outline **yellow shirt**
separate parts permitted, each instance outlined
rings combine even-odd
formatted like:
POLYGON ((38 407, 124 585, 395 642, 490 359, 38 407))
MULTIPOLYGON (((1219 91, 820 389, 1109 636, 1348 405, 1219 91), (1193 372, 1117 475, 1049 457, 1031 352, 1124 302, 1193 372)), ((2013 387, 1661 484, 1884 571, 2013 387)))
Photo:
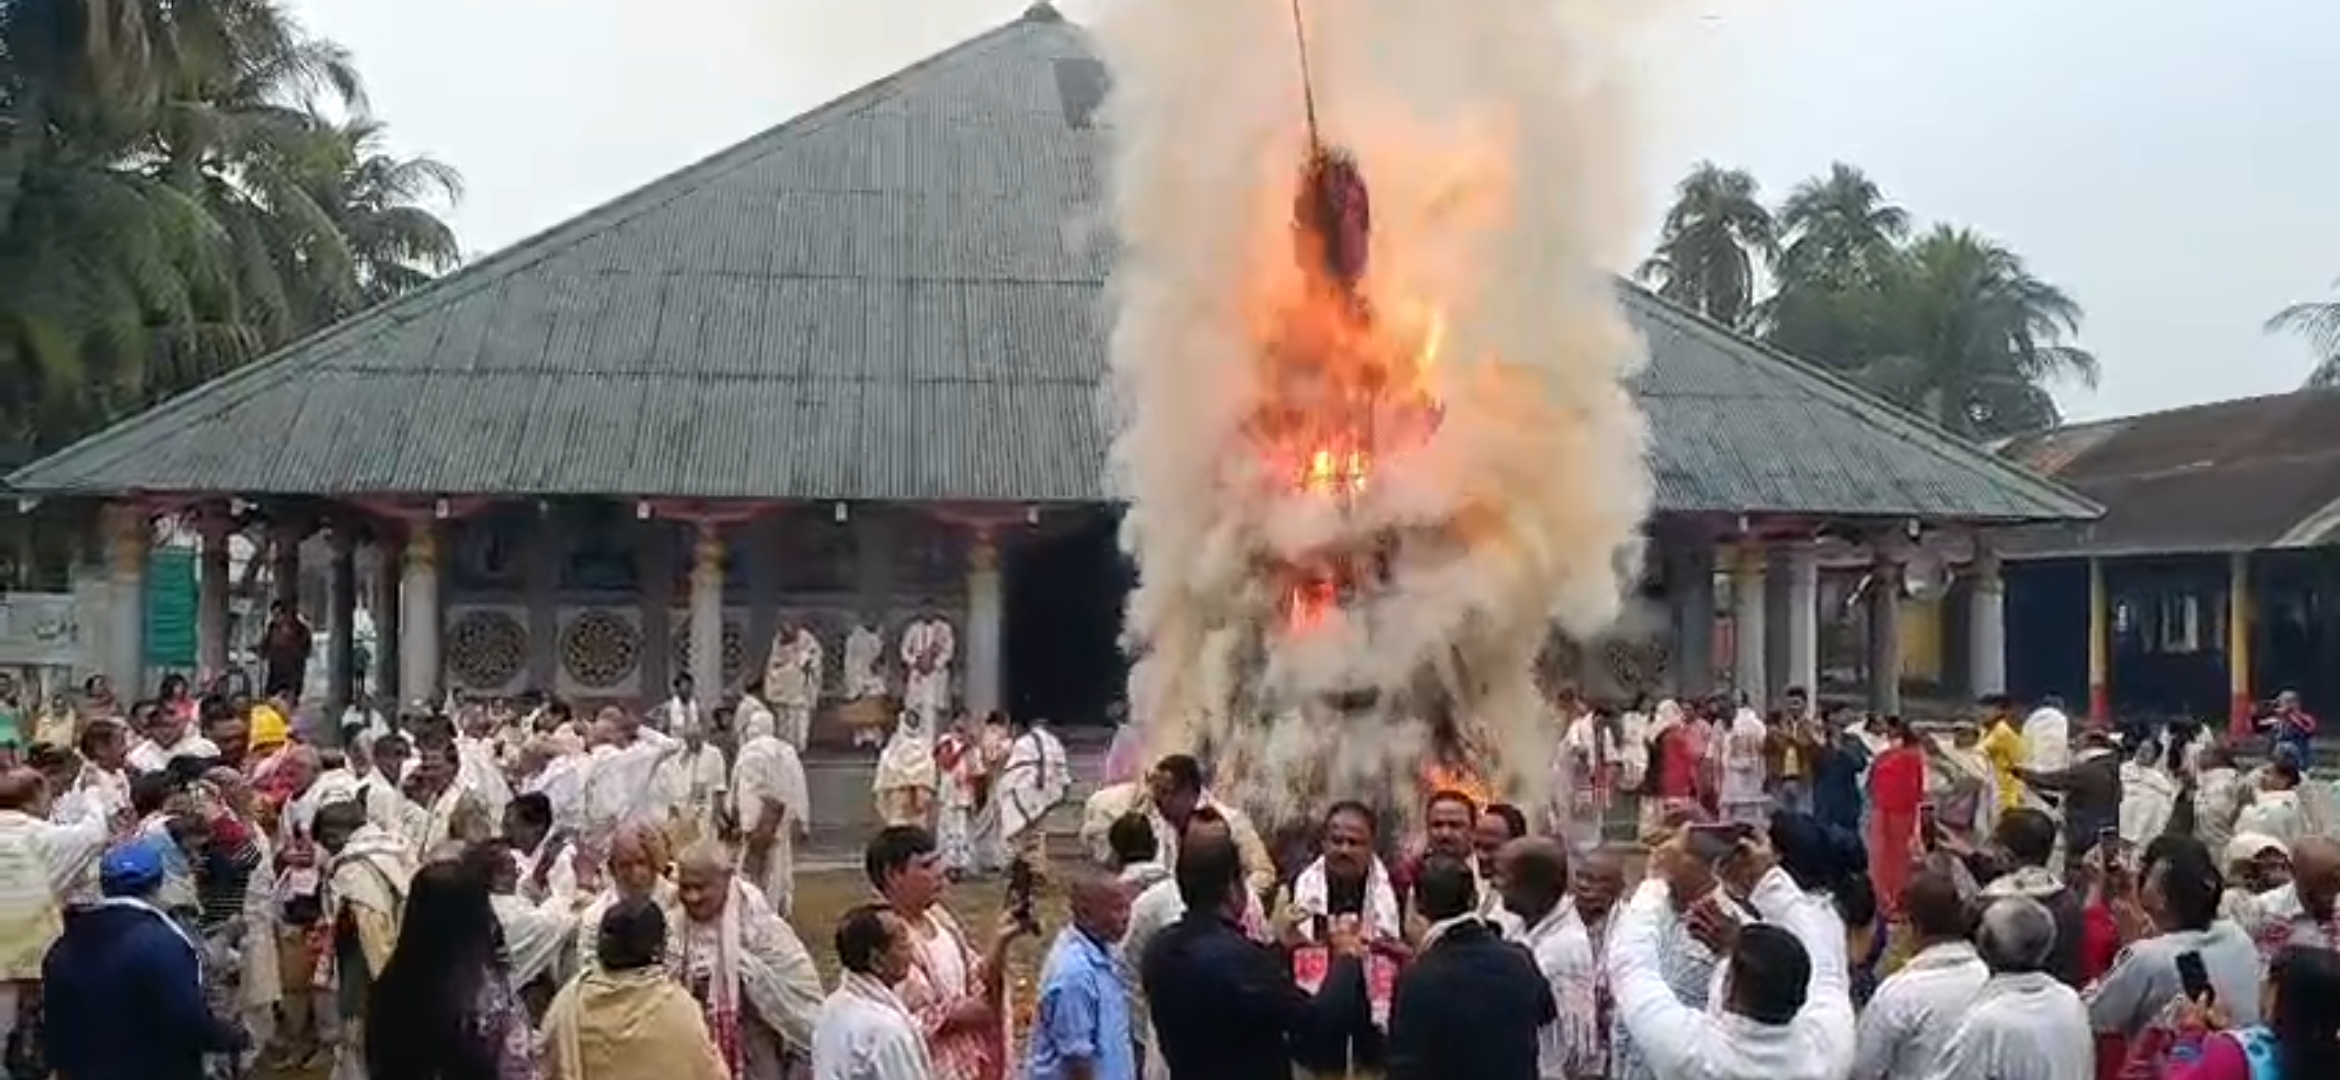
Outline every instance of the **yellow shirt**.
POLYGON ((2021 804, 2022 785, 2013 772, 2023 758, 2023 740, 2012 724, 2002 719, 1992 724, 1979 741, 1977 748, 1990 763, 1997 782, 1999 803, 2002 810, 2012 810, 2021 804))

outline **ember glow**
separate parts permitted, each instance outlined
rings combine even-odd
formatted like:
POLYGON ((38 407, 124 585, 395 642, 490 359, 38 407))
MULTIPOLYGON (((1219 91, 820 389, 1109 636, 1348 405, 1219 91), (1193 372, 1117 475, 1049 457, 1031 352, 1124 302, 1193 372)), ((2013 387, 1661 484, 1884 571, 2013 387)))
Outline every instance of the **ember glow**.
POLYGON ((1315 0, 1304 4, 1316 123, 1306 111, 1289 0, 1118 0, 1094 29, 1115 77, 1105 116, 1114 147, 1115 319, 1111 345, 1115 480, 1131 505, 1124 537, 1141 575, 1128 612, 1133 709, 1161 752, 1199 751, 1215 764, 1219 793, 1279 819, 1352 796, 1410 814, 1423 787, 1454 787, 1542 807, 1555 728, 1533 683, 1532 662, 1553 626, 1587 638, 1617 618, 1649 500, 1642 421, 1621 381, 1638 355, 1604 271, 1630 244, 1630 154, 1608 74, 1631 69, 1607 39, 1601 0, 1315 0))

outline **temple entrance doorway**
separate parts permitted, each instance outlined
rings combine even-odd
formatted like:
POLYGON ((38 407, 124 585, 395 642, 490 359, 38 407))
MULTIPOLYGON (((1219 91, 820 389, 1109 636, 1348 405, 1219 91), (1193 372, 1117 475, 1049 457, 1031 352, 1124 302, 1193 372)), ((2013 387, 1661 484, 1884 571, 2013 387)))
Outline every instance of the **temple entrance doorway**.
POLYGON ((1018 715, 1044 719, 1061 728, 1103 728, 1108 706, 1122 696, 1128 665, 1118 646, 1124 604, 1135 572, 1118 548, 1119 512, 1102 510, 1088 514, 1075 526, 1007 548, 1005 607, 1006 703, 1018 715))

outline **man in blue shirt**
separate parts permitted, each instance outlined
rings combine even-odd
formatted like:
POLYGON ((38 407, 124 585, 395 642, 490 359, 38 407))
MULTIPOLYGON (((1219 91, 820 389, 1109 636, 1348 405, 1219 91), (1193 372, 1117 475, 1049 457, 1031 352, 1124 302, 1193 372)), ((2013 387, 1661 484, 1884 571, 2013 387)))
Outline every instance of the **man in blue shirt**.
POLYGON ((1138 1080, 1136 1041, 1128 992, 1115 964, 1113 948, 1127 930, 1131 899, 1122 883, 1102 875, 1085 874, 1074 881, 1070 893, 1073 922, 1060 932, 1046 959, 1030 1037, 1030 1052, 1023 1080, 1138 1080))

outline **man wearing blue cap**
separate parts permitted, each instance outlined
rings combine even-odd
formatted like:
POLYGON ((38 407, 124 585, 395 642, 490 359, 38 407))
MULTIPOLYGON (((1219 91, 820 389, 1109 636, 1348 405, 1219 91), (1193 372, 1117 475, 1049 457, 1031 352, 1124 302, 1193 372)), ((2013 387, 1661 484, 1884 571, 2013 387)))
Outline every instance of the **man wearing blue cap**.
POLYGON ((163 840, 148 837, 114 849, 100 863, 101 900, 67 910, 63 934, 44 960, 46 1039, 49 1065, 61 1080, 203 1080, 205 1055, 238 1053, 245 1049, 245 1033, 211 1015, 204 997, 198 949, 192 939, 152 901, 165 880, 163 840))

